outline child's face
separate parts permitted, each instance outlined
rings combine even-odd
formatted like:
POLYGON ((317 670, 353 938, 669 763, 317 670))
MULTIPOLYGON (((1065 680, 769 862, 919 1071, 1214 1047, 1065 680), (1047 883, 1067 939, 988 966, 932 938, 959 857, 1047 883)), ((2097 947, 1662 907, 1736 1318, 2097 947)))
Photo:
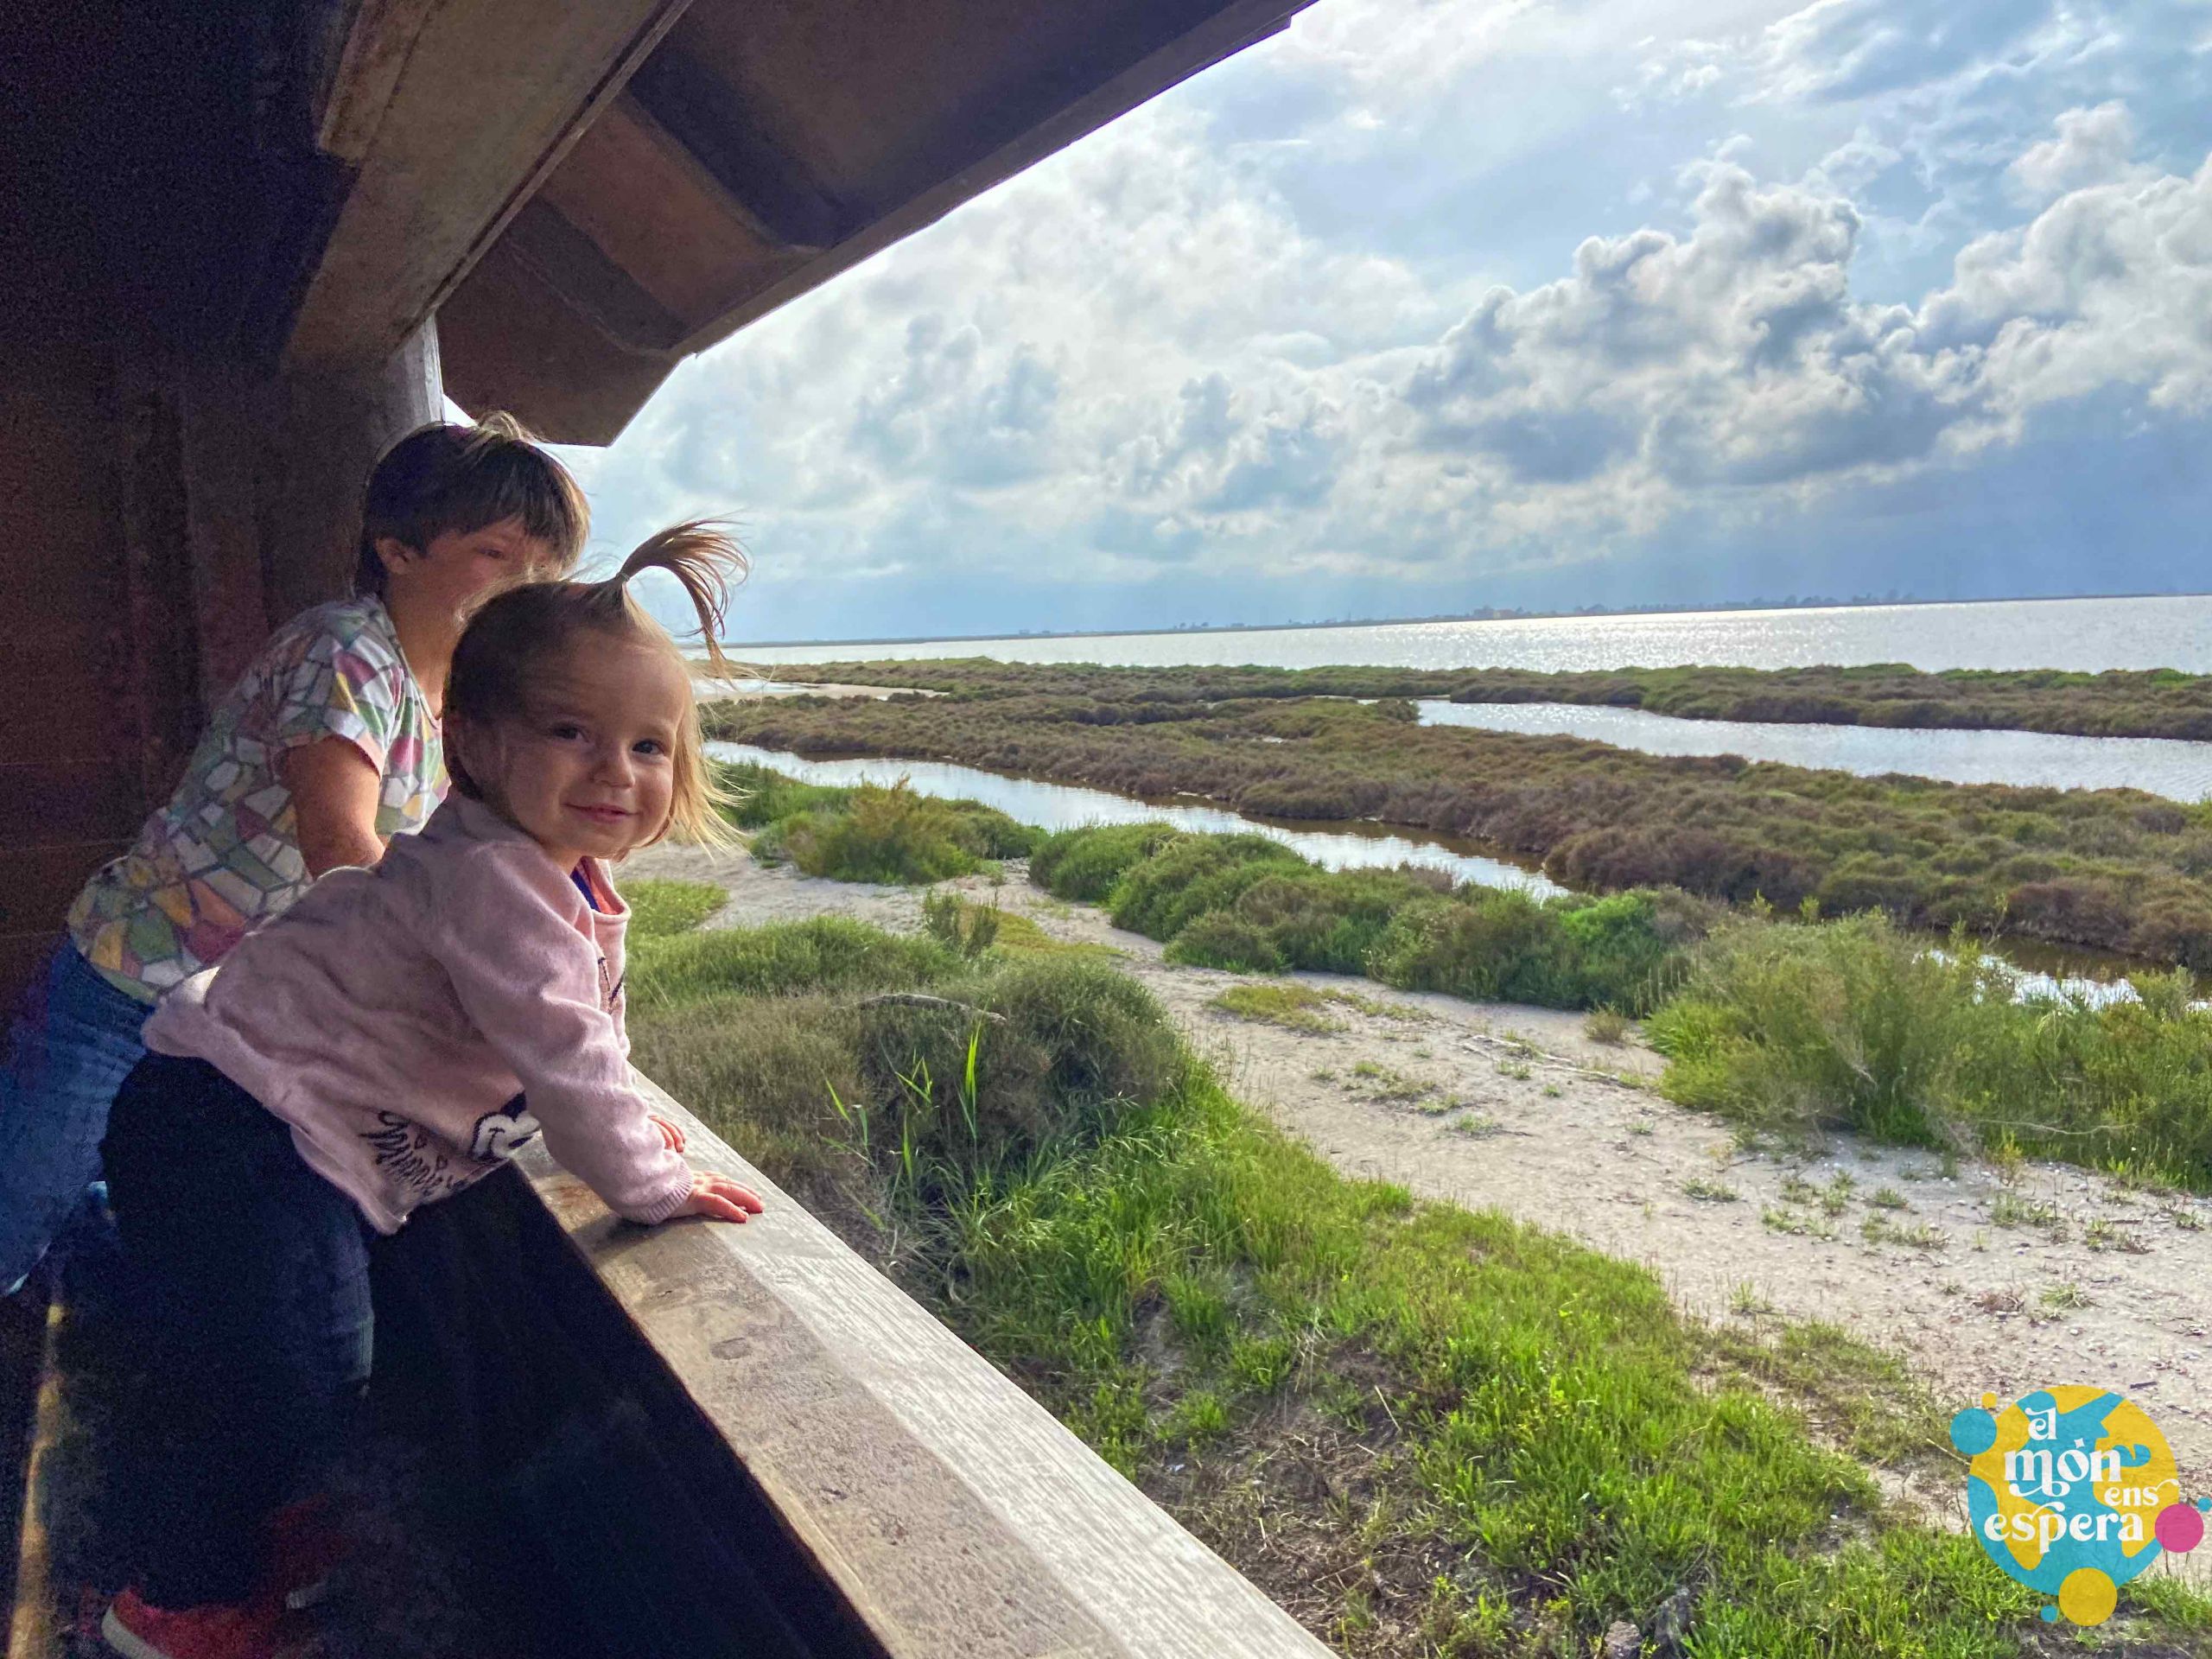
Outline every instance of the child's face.
POLYGON ((379 555, 386 567, 387 594, 410 603, 419 601, 440 614, 457 617, 490 588, 529 579, 554 563, 552 550, 543 539, 528 534, 519 517, 512 517, 471 531, 441 531, 419 551, 389 537, 378 543, 379 555))
POLYGON ((576 633, 557 669, 543 673, 533 690, 532 707, 513 718, 461 733, 465 765, 495 810, 539 842, 565 870, 587 854, 612 860, 657 838, 666 826, 672 801, 677 738, 691 709, 688 678, 664 652, 642 642, 588 630, 576 633))

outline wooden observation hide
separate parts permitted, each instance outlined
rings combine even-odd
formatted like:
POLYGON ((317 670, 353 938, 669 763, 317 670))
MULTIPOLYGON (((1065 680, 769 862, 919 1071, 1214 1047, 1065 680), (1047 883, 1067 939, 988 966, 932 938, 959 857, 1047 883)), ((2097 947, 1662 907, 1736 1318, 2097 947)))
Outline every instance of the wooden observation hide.
MULTIPOLYGON (((1202 67, 1282 27, 1305 0, 17 0, 0 41, 0 996, 12 1008, 86 874, 123 849, 172 787, 207 710, 276 622, 345 590, 353 565, 359 487, 384 448, 444 406, 510 410, 556 441, 608 442, 680 361, 1202 67)), ((431 1397, 489 1389, 477 1452, 524 1522, 517 1550, 557 1572, 570 1613, 547 1651, 1037 1659, 1314 1659, 1320 1645, 697 1123, 690 1151, 772 1193, 770 1213, 746 1229, 626 1229, 544 1160, 531 1158, 408 1230, 416 1294, 456 1314, 415 1357, 431 1397)), ((0 1425, 16 1449, 43 1313, 0 1304, 0 1425)), ((11 1654, 48 1653, 35 1524, 25 1529, 11 1654)))

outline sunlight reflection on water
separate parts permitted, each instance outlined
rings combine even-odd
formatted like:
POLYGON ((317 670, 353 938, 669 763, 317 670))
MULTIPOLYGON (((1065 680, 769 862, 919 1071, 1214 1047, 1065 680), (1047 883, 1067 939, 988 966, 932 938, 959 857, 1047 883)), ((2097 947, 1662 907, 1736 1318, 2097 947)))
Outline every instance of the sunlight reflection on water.
POLYGON ((1872 775, 1899 772, 1962 783, 1993 783, 2088 789, 2132 787, 2192 803, 2212 792, 2212 743, 2161 739, 2104 738, 2012 731, 1956 731, 1681 719, 1639 710, 1556 703, 1463 704, 1423 700, 1419 704, 1424 723, 1531 734, 1568 734, 1665 756, 1735 753, 1749 759, 1872 775))
POLYGON ((1503 666, 1556 671, 1691 664, 1725 664, 1761 668, 1900 662, 1926 670, 2049 667, 2075 671, 2171 667, 2194 673, 2212 672, 2212 595, 2164 595, 2150 597, 1992 601, 1889 607, 1846 607, 1297 628, 880 644, 743 647, 745 659, 760 664, 978 656, 1008 661, 1150 665, 1254 664, 1297 668, 1342 664, 1438 669, 1503 666))

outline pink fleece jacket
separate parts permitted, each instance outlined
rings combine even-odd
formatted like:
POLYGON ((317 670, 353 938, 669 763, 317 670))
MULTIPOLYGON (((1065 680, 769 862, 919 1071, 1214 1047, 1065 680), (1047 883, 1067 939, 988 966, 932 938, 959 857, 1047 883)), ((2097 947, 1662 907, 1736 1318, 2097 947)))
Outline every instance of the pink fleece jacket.
POLYGON ((416 836, 396 836, 377 868, 332 870, 283 915, 246 936, 219 966, 188 977, 163 998, 143 1030, 149 1050, 207 1060, 288 1124, 307 1164, 353 1199, 377 1230, 395 1232, 416 1206, 449 1195, 488 1173, 543 1128, 549 1152, 622 1217, 645 1224, 667 1219, 691 1192, 690 1168, 664 1144, 629 1072, 622 998, 623 942, 629 914, 597 860, 586 871, 608 910, 594 912, 572 880, 536 842, 479 803, 453 795, 416 836))

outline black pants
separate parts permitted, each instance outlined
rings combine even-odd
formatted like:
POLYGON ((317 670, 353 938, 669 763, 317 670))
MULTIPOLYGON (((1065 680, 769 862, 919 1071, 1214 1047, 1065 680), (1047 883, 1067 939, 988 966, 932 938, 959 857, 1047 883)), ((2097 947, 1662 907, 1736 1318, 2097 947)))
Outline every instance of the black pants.
POLYGON ((243 1599, 251 1592, 264 1563, 268 1519, 278 1506, 311 1488, 354 1427, 369 1367, 372 1332, 364 1222, 351 1200, 308 1167, 293 1147, 289 1127, 206 1062, 149 1055, 130 1071, 116 1096, 102 1153, 126 1262, 122 1315, 132 1323, 145 1363, 143 1395, 127 1414, 114 1478, 112 1513, 145 1599, 166 1609, 243 1599))

